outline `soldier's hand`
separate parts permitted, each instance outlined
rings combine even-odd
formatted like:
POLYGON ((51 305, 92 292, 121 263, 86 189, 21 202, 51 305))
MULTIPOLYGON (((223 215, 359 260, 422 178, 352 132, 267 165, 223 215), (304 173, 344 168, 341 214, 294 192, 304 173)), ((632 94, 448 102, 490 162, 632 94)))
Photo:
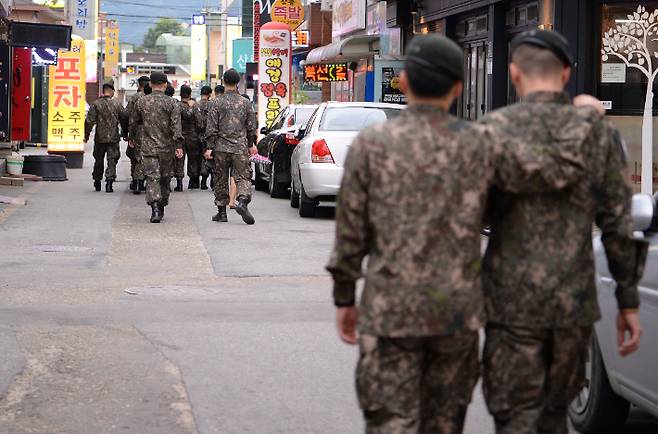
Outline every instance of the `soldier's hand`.
POLYGON ((586 94, 582 94, 577 96, 573 100, 573 105, 577 107, 581 107, 588 106, 595 108, 601 115, 605 115, 605 110, 600 100, 593 96, 586 94))
POLYGON ((257 155, 258 151, 257 147, 252 145, 249 149, 250 155, 251 156, 257 155))
POLYGON ((349 307, 338 307, 336 314, 336 323, 339 336, 342 341, 351 345, 356 345, 358 341, 356 331, 356 326, 358 315, 358 309, 354 306, 349 307))
POLYGON ((175 154, 176 158, 181 159, 185 156, 184 155, 183 150, 179 148, 175 150, 175 154))
POLYGON ((639 347, 640 338, 643 332, 640 322, 638 311, 632 310, 634 311, 620 311, 617 316, 617 324, 618 346, 619 352, 621 356, 626 356, 636 351, 639 347), (627 338, 627 332, 629 336, 627 338))
POLYGON ((204 156, 206 160, 211 160, 212 158, 212 150, 209 149, 205 151, 204 156))

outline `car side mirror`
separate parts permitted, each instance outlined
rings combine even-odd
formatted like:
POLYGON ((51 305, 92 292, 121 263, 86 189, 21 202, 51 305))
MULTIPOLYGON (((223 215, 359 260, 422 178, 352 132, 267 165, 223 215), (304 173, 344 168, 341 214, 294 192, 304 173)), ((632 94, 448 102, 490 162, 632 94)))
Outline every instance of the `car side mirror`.
POLYGON ((260 130, 260 134, 264 134, 264 135, 268 134, 268 130, 267 127, 262 127, 260 130))
POLYGON ((631 212, 633 225, 633 230, 642 232, 648 230, 651 226, 654 214, 655 204, 653 197, 647 194, 640 193, 633 195, 632 200, 631 212))

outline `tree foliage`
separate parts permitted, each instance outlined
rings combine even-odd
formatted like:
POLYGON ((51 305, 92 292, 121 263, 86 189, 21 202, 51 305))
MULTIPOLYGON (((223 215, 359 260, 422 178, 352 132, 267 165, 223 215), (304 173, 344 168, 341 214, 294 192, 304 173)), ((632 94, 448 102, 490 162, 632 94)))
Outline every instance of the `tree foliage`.
POLYGON ((156 42, 159 36, 165 33, 170 33, 179 36, 184 34, 184 29, 180 21, 169 18, 161 18, 150 28, 145 35, 143 44, 144 48, 154 52, 156 42))

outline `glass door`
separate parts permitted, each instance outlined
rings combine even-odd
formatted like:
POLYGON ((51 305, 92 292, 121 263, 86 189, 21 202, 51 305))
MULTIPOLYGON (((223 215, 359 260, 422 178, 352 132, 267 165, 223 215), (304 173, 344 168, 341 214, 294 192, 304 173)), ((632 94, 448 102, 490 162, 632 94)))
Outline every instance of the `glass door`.
POLYGON ((461 118, 472 120, 477 120, 483 117, 487 110, 487 103, 486 74, 487 48, 488 46, 485 41, 479 41, 466 44, 464 47, 464 67, 465 65, 464 90, 461 98, 458 102, 458 113, 461 118))

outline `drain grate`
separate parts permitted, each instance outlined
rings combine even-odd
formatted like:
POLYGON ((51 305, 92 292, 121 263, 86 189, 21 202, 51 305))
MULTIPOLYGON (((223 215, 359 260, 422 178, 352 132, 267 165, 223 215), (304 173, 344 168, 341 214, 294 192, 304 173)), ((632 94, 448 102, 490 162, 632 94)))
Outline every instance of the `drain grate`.
POLYGON ((80 246, 62 245, 38 245, 33 248, 39 252, 50 253, 79 253, 88 252, 93 250, 92 248, 80 246))

